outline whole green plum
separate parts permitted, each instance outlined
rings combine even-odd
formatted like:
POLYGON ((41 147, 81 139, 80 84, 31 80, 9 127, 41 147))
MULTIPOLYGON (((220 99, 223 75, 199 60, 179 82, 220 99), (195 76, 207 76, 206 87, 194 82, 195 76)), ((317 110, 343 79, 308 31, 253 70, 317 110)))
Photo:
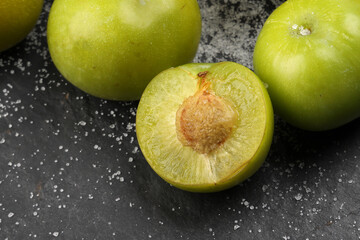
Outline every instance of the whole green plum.
POLYGON ((254 71, 268 86, 268 90, 276 113, 293 125, 303 129, 315 131, 327 130, 339 127, 359 117, 360 113, 360 1, 356 0, 288 0, 272 13, 265 23, 256 43, 254 54, 254 71))
POLYGON ((8 49, 14 46, 25 38, 34 27, 41 12, 44 0, 1 0, 0 3, 0 52, 8 49))
POLYGON ((97 97, 112 100, 136 100, 140 98, 143 91, 151 79, 160 72, 168 68, 191 62, 196 53, 201 35, 201 17, 199 7, 196 0, 72 0, 55 0, 51 8, 47 28, 47 36, 49 49, 53 62, 63 76, 71 83, 85 92, 97 97))

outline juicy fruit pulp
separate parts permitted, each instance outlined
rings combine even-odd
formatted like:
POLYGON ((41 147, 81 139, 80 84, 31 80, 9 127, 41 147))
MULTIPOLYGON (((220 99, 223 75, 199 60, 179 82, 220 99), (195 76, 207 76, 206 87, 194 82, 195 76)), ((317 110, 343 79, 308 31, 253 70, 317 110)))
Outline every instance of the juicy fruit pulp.
POLYGON ((136 127, 138 141, 145 158, 158 175, 168 182, 177 187, 185 190, 197 192, 208 192, 219 191, 233 186, 249 177, 261 166, 267 155, 271 144, 273 132, 273 115, 271 103, 267 92, 259 78, 251 71, 243 66, 232 62, 211 64, 189 64, 163 71, 150 82, 142 96, 137 110, 136 127))
POLYGON ((158 73, 168 68, 191 62, 196 53, 201 33, 201 16, 197 0, 105 0, 55 0, 51 9, 48 24, 48 43, 51 56, 56 66, 65 78, 77 87, 86 92, 97 97, 114 100, 135 100, 140 99, 142 93, 149 81, 158 73))
POLYGON ((33 28, 41 12, 43 4, 43 0, 1 0, 0 3, 0 52, 8 49, 12 47, 24 39, 33 28))
POLYGON ((268 91, 276 113, 293 125, 303 129, 316 131, 336 128, 360 116, 360 1, 348 0, 289 0, 275 10, 265 23, 256 43, 254 54, 254 66, 255 72, 261 80, 268 84, 268 91))

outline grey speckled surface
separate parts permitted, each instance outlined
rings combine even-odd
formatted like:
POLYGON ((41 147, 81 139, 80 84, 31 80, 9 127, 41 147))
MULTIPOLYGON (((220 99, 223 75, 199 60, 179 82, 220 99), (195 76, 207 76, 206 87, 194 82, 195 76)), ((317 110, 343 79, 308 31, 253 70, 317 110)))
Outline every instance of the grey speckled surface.
MULTIPOLYGON (((232 239, 360 239, 360 171, 359 167, 360 151, 360 120, 355 121, 337 130, 321 133, 309 133, 291 127, 276 117, 273 145, 265 164, 251 179, 230 190, 214 194, 194 194, 175 189, 163 181, 151 170, 139 150, 135 134, 135 118, 137 102, 120 103, 100 100, 86 95, 69 84, 60 76, 51 62, 46 45, 46 19, 51 3, 47 2, 40 20, 35 30, 18 46, 0 55, 0 239, 232 239)), ((196 62, 236 61, 252 69, 252 53, 257 35, 263 23, 272 10, 283 1, 276 0, 199 0, 203 17, 203 35, 196 62)))

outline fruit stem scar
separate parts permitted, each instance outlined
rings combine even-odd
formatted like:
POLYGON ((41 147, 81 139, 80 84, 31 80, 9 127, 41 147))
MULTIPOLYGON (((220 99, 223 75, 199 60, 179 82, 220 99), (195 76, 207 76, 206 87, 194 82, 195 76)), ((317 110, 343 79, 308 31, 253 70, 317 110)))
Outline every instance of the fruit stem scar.
POLYGON ((208 71, 203 71, 205 72, 200 72, 196 75, 199 77, 203 79, 204 78, 205 78, 208 73, 208 71))
POLYGON ((294 24, 292 27, 292 29, 296 31, 297 34, 303 36, 307 36, 311 34, 312 32, 311 28, 309 27, 305 27, 302 25, 298 26, 300 25, 294 24))
POLYGON ((197 152, 203 154, 209 154, 223 144, 229 137, 238 119, 236 111, 232 108, 231 104, 224 99, 216 95, 211 89, 211 82, 205 80, 206 72, 198 73, 199 78, 199 88, 194 95, 185 99, 177 111, 176 116, 176 126, 177 136, 180 142, 185 146, 190 147, 197 152))
POLYGON ((207 89, 210 89, 210 82, 208 81, 206 81, 206 77, 208 73, 208 71, 203 71, 205 72, 199 72, 197 75, 199 78, 198 84, 199 88, 198 93, 202 88, 205 91, 207 91, 207 89))

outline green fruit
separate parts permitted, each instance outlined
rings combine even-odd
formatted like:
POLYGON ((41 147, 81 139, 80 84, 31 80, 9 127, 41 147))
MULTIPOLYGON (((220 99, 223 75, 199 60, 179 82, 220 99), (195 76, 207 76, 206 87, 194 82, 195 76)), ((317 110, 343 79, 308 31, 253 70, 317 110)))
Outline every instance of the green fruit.
POLYGON ((268 84, 268 91, 276 112, 291 124, 303 129, 316 131, 332 129, 352 121, 360 116, 360 1, 356 0, 289 0, 276 9, 266 21, 256 43, 254 54, 254 70, 261 80, 268 84))
POLYGON ((102 98, 114 100, 134 100, 139 99, 148 82, 158 73, 168 68, 191 62, 196 53, 201 33, 201 17, 197 0, 141 0, 135 1, 119 0, 55 0, 51 8, 48 23, 48 42, 51 58, 62 75, 75 86, 92 95, 102 98))
POLYGON ((0 3, 0 52, 8 49, 14 46, 25 38, 34 27, 41 12, 43 4, 43 0, 1 0, 0 3))
POLYGON ((137 110, 136 129, 138 141, 143 154, 150 165, 158 175, 171 184, 181 189, 197 192, 211 192, 223 190, 231 187, 246 179, 258 170, 267 156, 272 140, 274 122, 272 107, 268 94, 263 84, 254 73, 242 65, 230 62, 223 63, 189 64, 166 70, 155 77, 147 87, 142 96, 137 110))

